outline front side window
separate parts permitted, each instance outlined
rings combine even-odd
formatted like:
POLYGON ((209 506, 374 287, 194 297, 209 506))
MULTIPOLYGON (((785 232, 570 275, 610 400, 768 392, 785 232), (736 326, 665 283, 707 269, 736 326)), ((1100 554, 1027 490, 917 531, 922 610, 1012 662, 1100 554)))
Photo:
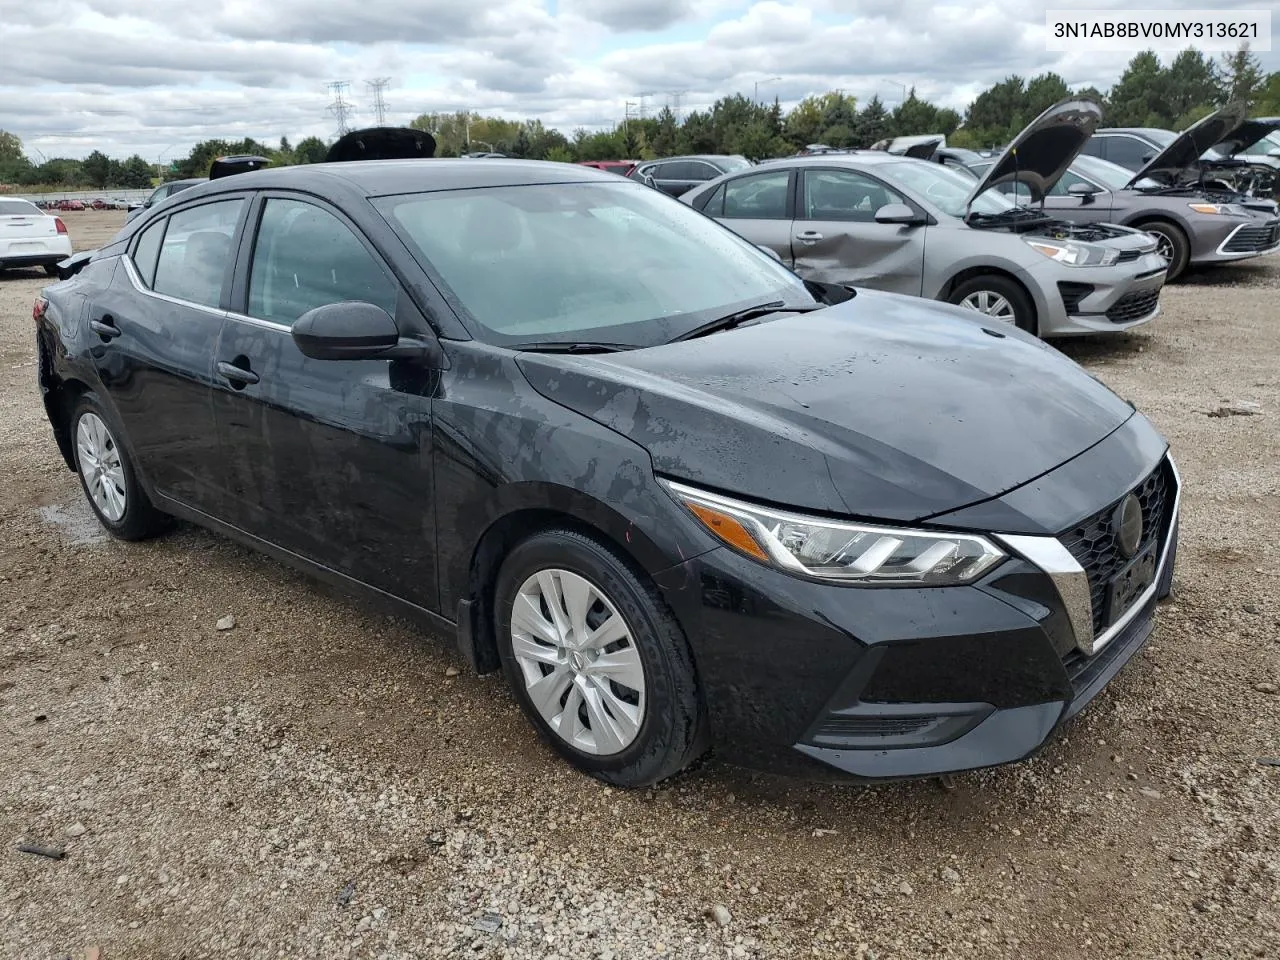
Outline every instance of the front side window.
POLYGON ((723 216, 727 218, 750 219, 787 219, 789 172, 784 170, 743 177, 727 182, 724 187, 723 216))
POLYGON ((852 171, 837 171, 818 170, 806 172, 804 178, 804 219, 838 221, 873 222, 876 212, 887 204, 905 202, 902 196, 871 177, 852 171))
POLYGON ((1124 136, 1109 137, 1106 147, 1106 159, 1111 162, 1133 170, 1139 169, 1146 164, 1144 157, 1150 156, 1158 152, 1156 147, 1131 137, 1124 136))
POLYGON ((800 279, 750 244, 689 206, 622 179, 615 183, 547 184, 464 189, 379 198, 373 202, 427 270, 433 271, 474 323, 473 335, 496 344, 586 340, 632 346, 657 345, 736 308, 775 301, 814 303, 800 279))
POLYGON ((315 308, 337 302, 354 301, 373 303, 394 316, 399 286, 391 279, 352 230, 333 214, 311 203, 281 198, 267 199, 255 243, 250 274, 248 315, 289 326, 303 314, 315 308))
POLYGON ((157 292, 209 307, 219 307, 222 288, 233 254, 231 242, 244 204, 243 198, 204 204, 177 212, 170 216, 160 249, 154 277, 153 289, 157 292))
MULTIPOLYGON (((963 219, 967 200, 976 185, 973 179, 941 165, 927 161, 905 160, 877 164, 876 171, 894 185, 933 205, 945 215, 963 219)), ((974 213, 997 214, 1013 208, 1015 204, 999 190, 988 189, 974 200, 971 208, 974 213)))

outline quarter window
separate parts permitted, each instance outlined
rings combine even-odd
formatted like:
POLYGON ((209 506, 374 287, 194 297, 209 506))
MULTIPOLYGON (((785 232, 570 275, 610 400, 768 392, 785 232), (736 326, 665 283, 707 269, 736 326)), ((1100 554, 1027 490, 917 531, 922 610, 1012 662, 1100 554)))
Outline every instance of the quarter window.
POLYGON ((232 257, 232 241, 244 202, 241 198, 204 204, 174 213, 169 217, 155 270, 153 289, 157 292, 209 307, 219 307, 222 289, 232 257))
POLYGON ((726 183, 724 189, 723 217, 745 219, 787 219, 788 193, 790 174, 786 170, 741 177, 726 183))
POLYGON ((351 229, 330 212, 310 203, 280 198, 267 199, 254 248, 250 277, 248 315, 288 326, 309 310, 328 304, 347 301, 369 302, 394 315, 399 289, 351 229))
POLYGON ((143 283, 149 288, 154 284, 158 254, 168 218, 163 218, 142 231, 136 243, 132 258, 143 283))
POLYGON ((876 212, 887 204, 905 203, 903 197, 876 180, 854 171, 806 171, 804 179, 804 219, 812 220, 873 222, 876 212))

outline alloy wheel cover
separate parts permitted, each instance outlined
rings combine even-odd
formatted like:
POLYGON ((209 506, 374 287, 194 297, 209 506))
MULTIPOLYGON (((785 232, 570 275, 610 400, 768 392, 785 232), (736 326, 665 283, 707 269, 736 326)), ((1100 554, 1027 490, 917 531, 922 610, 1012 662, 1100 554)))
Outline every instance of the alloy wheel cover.
POLYGON ((77 464, 89 495, 98 510, 112 523, 118 523, 124 517, 127 507, 127 497, 123 467, 115 440, 103 420, 95 412, 84 412, 77 422, 76 433, 77 464))

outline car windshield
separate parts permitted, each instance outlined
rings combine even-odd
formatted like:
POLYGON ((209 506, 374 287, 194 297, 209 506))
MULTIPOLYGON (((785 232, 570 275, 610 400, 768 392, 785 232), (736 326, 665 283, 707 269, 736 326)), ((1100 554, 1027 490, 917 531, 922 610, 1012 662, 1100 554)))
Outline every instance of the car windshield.
POLYGON ((544 184, 456 190, 384 197, 373 202, 426 268, 433 270, 480 330, 472 330, 478 338, 502 345, 575 341, 639 347, 661 344, 725 314, 765 303, 812 306, 816 302, 801 280, 771 257, 692 208, 640 184, 622 180, 615 183, 544 184))
POLYGON ((720 166, 724 172, 729 173, 736 172, 753 166, 749 161, 742 157, 733 156, 724 158, 720 162, 720 166))
MULTIPOLYGON (((922 160, 903 160, 875 165, 875 172, 894 184, 929 201, 942 212, 952 217, 964 218, 966 202, 975 185, 974 179, 942 165, 922 160)), ((989 189, 976 198, 971 208, 973 213, 998 214, 1014 208, 1016 204, 1000 192, 989 189)))

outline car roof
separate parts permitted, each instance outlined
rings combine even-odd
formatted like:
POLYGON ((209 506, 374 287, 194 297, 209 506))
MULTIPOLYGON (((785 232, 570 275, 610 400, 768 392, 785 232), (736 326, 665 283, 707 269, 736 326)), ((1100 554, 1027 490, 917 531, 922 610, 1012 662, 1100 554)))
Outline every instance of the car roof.
POLYGON ((1145 136, 1149 136, 1153 134, 1167 134, 1172 132, 1161 128, 1141 127, 1117 127, 1113 128, 1100 128, 1096 130, 1094 135, 1113 133, 1122 133, 1135 134, 1145 136))
POLYGON ((614 174, 580 164, 511 159, 503 164, 492 164, 481 158, 359 161, 308 164, 258 170, 221 178, 198 190, 201 195, 252 189, 297 189, 324 192, 327 188, 358 192, 369 197, 443 190, 589 181, 617 184, 620 179, 614 174))
POLYGON ((926 162, 882 151, 867 150, 849 153, 836 153, 803 155, 781 158, 774 162, 782 165, 817 166, 846 165, 850 166, 890 164, 895 163, 926 162))

